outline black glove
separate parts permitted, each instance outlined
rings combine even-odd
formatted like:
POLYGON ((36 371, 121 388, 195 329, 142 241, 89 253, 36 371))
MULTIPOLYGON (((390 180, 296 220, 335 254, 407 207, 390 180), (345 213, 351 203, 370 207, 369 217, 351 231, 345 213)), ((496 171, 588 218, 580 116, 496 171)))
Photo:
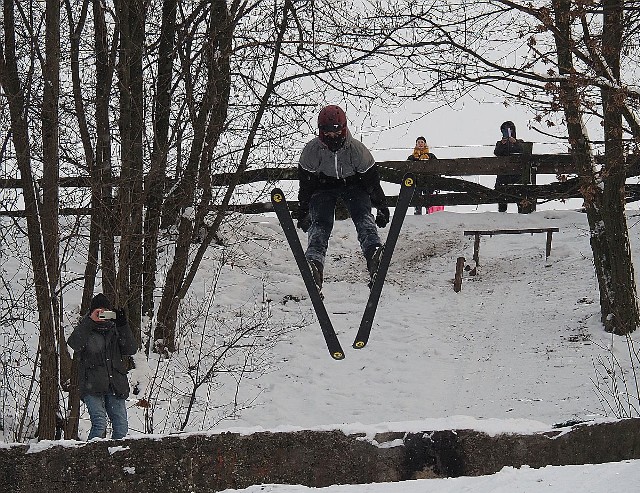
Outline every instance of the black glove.
POLYGON ((115 323, 116 327, 122 327, 126 325, 127 323, 126 317, 124 309, 120 308, 119 308, 115 310, 116 314, 116 316, 115 323))
POLYGON ((388 207, 382 207, 377 210, 377 213, 375 221, 375 222, 378 227, 383 228, 389 223, 390 216, 390 212, 388 207))
POLYGON ((297 222, 297 227, 306 233, 308 230, 311 224, 311 220, 310 216, 308 212, 305 213, 300 215, 297 222))

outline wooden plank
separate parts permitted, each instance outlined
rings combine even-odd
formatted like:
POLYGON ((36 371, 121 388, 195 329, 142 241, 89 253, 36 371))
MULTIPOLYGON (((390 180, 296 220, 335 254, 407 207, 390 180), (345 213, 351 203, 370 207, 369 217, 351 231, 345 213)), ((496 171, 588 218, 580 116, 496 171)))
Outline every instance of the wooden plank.
MULTIPOLYGON (((264 168, 245 171, 242 175, 241 184, 248 184, 263 181, 274 182, 284 180, 298 180, 298 171, 297 167, 294 168, 288 167, 286 168, 264 168)), ((60 177, 59 182, 60 187, 90 187, 92 183, 90 176, 78 176, 76 177, 60 177)), ((231 180, 236 173, 219 173, 211 175, 211 182, 212 186, 226 186, 231 180)), ((0 188, 22 188, 22 180, 18 178, 0 178, 0 188)), ((176 183, 175 179, 171 177, 166 177, 166 187, 168 189, 176 183)), ((119 180, 119 176, 114 176, 109 184, 116 186, 119 180)))
POLYGON ((494 175, 500 173, 509 173, 518 174, 522 173, 523 167, 528 164, 539 174, 576 174, 576 169, 569 154, 534 155, 529 156, 523 155, 516 155, 500 157, 493 156, 470 158, 440 159, 433 161, 385 161, 376 163, 381 167, 400 170, 404 172, 411 171, 417 174, 456 176, 479 175, 494 175))
POLYGON ((480 236, 479 234, 475 234, 473 259, 475 263, 476 269, 479 265, 479 252, 480 240, 480 236))
MULTIPOLYGON (((535 170, 536 174, 550 174, 554 175, 577 174, 577 169, 574 165, 570 154, 532 154, 531 156, 517 155, 502 157, 489 156, 485 157, 445 159, 439 159, 432 161, 383 161, 377 163, 380 168, 394 169, 402 173, 411 171, 415 174, 428 175, 463 176, 474 175, 493 175, 504 172, 517 174, 522 173, 524 166, 528 164, 535 170)), ((640 176, 640 156, 632 155, 627 158, 627 177, 640 176)), ((604 164, 603 156, 597 156, 595 161, 599 164, 604 164)))
POLYGON ((389 168, 397 170, 403 173, 412 172, 417 175, 437 175, 456 176, 479 175, 493 175, 501 173, 512 173, 517 174, 521 173, 523 165, 523 156, 517 155, 503 157, 486 157, 470 158, 440 159, 432 161, 386 161, 377 163, 380 168, 389 168))
MULTIPOLYGON (((485 175, 495 175, 499 173, 508 173, 521 174, 525 166, 530 166, 536 174, 577 174, 569 154, 534 154, 530 156, 518 155, 503 157, 488 156, 484 157, 448 159, 439 159, 431 161, 382 161, 378 163, 382 180, 394 183, 401 183, 402 178, 407 171, 417 175, 418 181, 422 177, 485 175)), ((298 174, 297 167, 264 168, 248 170, 242 174, 241 183, 246 184, 263 181, 274 182, 285 180, 297 180, 298 174)), ((60 177, 60 187, 91 187, 91 178, 86 175, 76 177, 60 177)), ((640 176, 640 156, 631 155, 627 160, 627 177, 640 176)), ((234 172, 212 174, 211 179, 212 186, 224 186, 231 181, 235 174, 234 172)), ((0 188, 22 188, 22 180, 18 178, 0 178, 0 188)), ((176 183, 175 177, 166 177, 167 190, 176 183)), ((120 177, 114 176, 110 184, 116 186, 120 177)), ((603 160, 600 156, 597 160, 600 164, 603 160)))
POLYGON ((535 228, 513 229, 485 230, 465 230, 464 233, 465 236, 478 236, 476 235, 491 236, 505 234, 526 234, 554 232, 559 232, 559 228, 555 227, 550 227, 546 228, 535 228))
MULTIPOLYGON (((497 171, 521 173, 529 163, 533 174, 575 174, 569 153, 544 155, 442 159, 431 161, 384 161, 378 163, 381 181, 399 184, 407 171, 412 171, 416 176, 419 185, 454 193, 440 193, 432 197, 423 197, 416 194, 411 202, 413 206, 441 205, 446 206, 506 203, 518 203, 525 199, 532 201, 563 200, 582 197, 578 177, 543 185, 506 185, 497 190, 455 177, 470 175, 495 175, 497 171)), ((259 181, 274 182, 285 180, 298 180, 297 166, 248 170, 242 176, 241 183, 246 184, 259 181)), ((271 203, 235 204, 229 208, 237 212, 250 214, 271 212, 271 203)), ((89 176, 60 177, 60 187, 91 187, 91 180, 89 176)), ((640 155, 630 155, 627 160, 627 177, 640 176, 640 155)), ((626 202, 640 201, 640 185, 628 183, 626 187, 626 202)), ((220 173, 212 175, 212 186, 225 186, 233 177, 235 173, 220 173)), ((22 180, 17 178, 0 178, 0 188, 22 189, 22 180)), ((89 215, 91 210, 86 208, 60 208, 59 215, 89 215)), ((24 217, 24 211, 0 211, 0 216, 24 217)), ((170 189, 177 181, 172 178, 166 178, 166 190, 170 189)), ((394 204, 398 197, 387 198, 390 204, 394 204)), ((110 184, 116 185, 120 177, 114 177, 110 184)), ((292 201, 290 205, 295 209, 298 204, 292 201)), ((215 210, 217 206, 212 204, 211 209, 215 210)), ((596 160, 601 163, 602 158, 596 160)))
POLYGON ((546 244, 546 258, 548 258, 549 257, 551 252, 552 238, 553 231, 551 230, 550 229, 547 233, 546 244))

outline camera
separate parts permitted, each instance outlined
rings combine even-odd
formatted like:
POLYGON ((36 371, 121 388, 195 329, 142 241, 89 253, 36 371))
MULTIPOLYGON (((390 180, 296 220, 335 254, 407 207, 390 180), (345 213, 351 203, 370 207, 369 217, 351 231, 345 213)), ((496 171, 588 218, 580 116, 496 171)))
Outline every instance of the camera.
POLYGON ((116 312, 107 310, 105 310, 98 315, 98 318, 102 320, 116 319, 116 312))
POLYGON ((503 139, 509 139, 511 136, 511 128, 507 127, 506 127, 502 129, 502 133, 503 139))

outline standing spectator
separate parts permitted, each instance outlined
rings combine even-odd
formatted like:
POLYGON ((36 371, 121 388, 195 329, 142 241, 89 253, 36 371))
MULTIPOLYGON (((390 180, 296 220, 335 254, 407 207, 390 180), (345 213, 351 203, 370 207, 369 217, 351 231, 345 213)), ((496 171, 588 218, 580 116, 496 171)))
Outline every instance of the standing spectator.
POLYGON ((375 226, 382 228, 388 224, 390 213, 380 182, 377 166, 369 150, 359 141, 352 137, 347 127, 346 115, 339 106, 331 105, 322 109, 318 118, 319 135, 305 145, 299 160, 299 209, 297 226, 309 235, 306 255, 318 289, 322 288, 323 272, 328 243, 333 227, 336 203, 339 198, 345 203, 357 231, 360 246, 366 260, 369 273, 372 277, 377 269, 383 246, 375 226), (372 205, 378 210, 375 219, 371 212, 372 205))
POLYGON ((112 439, 122 439, 128 432, 128 422, 126 404, 126 399, 129 395, 128 366, 124 356, 136 354, 137 344, 126 320, 124 310, 118 309, 114 312, 110 301, 102 292, 93 297, 88 314, 81 320, 68 339, 67 343, 79 357, 79 378, 80 396, 87 407, 91 421, 91 429, 87 440, 98 437, 105 438, 108 416, 112 425, 112 439))
MULTIPOLYGON (((500 129, 502 133, 502 139, 496 142, 494 151, 494 155, 499 156, 506 156, 514 154, 520 154, 524 153, 523 139, 516 139, 516 129, 515 124, 511 121, 506 121, 501 124, 500 129)), ((522 177, 517 174, 500 174, 496 176, 495 189, 503 185, 514 184, 521 183, 522 177)), ((498 208, 499 212, 507 212, 508 203, 499 203, 498 208)), ((518 202, 518 213, 523 212, 521 204, 518 202)))
MULTIPOLYGON (((433 160, 437 159, 435 155, 430 152, 425 137, 421 136, 416 139, 415 147, 412 154, 408 156, 407 160, 414 161, 418 161, 433 160)), ((420 188, 415 191, 418 196, 430 196, 434 195, 435 191, 434 189, 430 187, 420 188)), ((441 206, 433 206, 426 209, 427 214, 431 212, 435 212, 437 210, 442 210, 445 208, 441 206)), ((417 205, 414 209, 414 215, 422 215, 422 207, 417 205)))

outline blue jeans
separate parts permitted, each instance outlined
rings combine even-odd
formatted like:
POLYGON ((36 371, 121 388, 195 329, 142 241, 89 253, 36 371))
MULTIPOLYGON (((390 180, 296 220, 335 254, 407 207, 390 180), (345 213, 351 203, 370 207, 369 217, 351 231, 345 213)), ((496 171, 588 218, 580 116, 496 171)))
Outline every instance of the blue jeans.
POLYGON ((125 437, 128 431, 128 425, 126 403, 126 399, 119 398, 112 394, 101 395, 99 396, 87 394, 82 398, 87 408, 90 416, 91 424, 91 429, 87 440, 98 437, 105 437, 107 424, 107 415, 112 423, 112 439, 119 439, 125 437))
POLYGON ((382 245, 371 209, 371 199, 367 192, 356 186, 347 186, 343 187, 315 191, 310 200, 309 207, 311 222, 308 232, 308 245, 306 253, 307 258, 324 264, 329 240, 334 224, 335 209, 338 198, 342 199, 348 210, 355 226, 362 251, 365 256, 370 255, 375 247, 382 245))

